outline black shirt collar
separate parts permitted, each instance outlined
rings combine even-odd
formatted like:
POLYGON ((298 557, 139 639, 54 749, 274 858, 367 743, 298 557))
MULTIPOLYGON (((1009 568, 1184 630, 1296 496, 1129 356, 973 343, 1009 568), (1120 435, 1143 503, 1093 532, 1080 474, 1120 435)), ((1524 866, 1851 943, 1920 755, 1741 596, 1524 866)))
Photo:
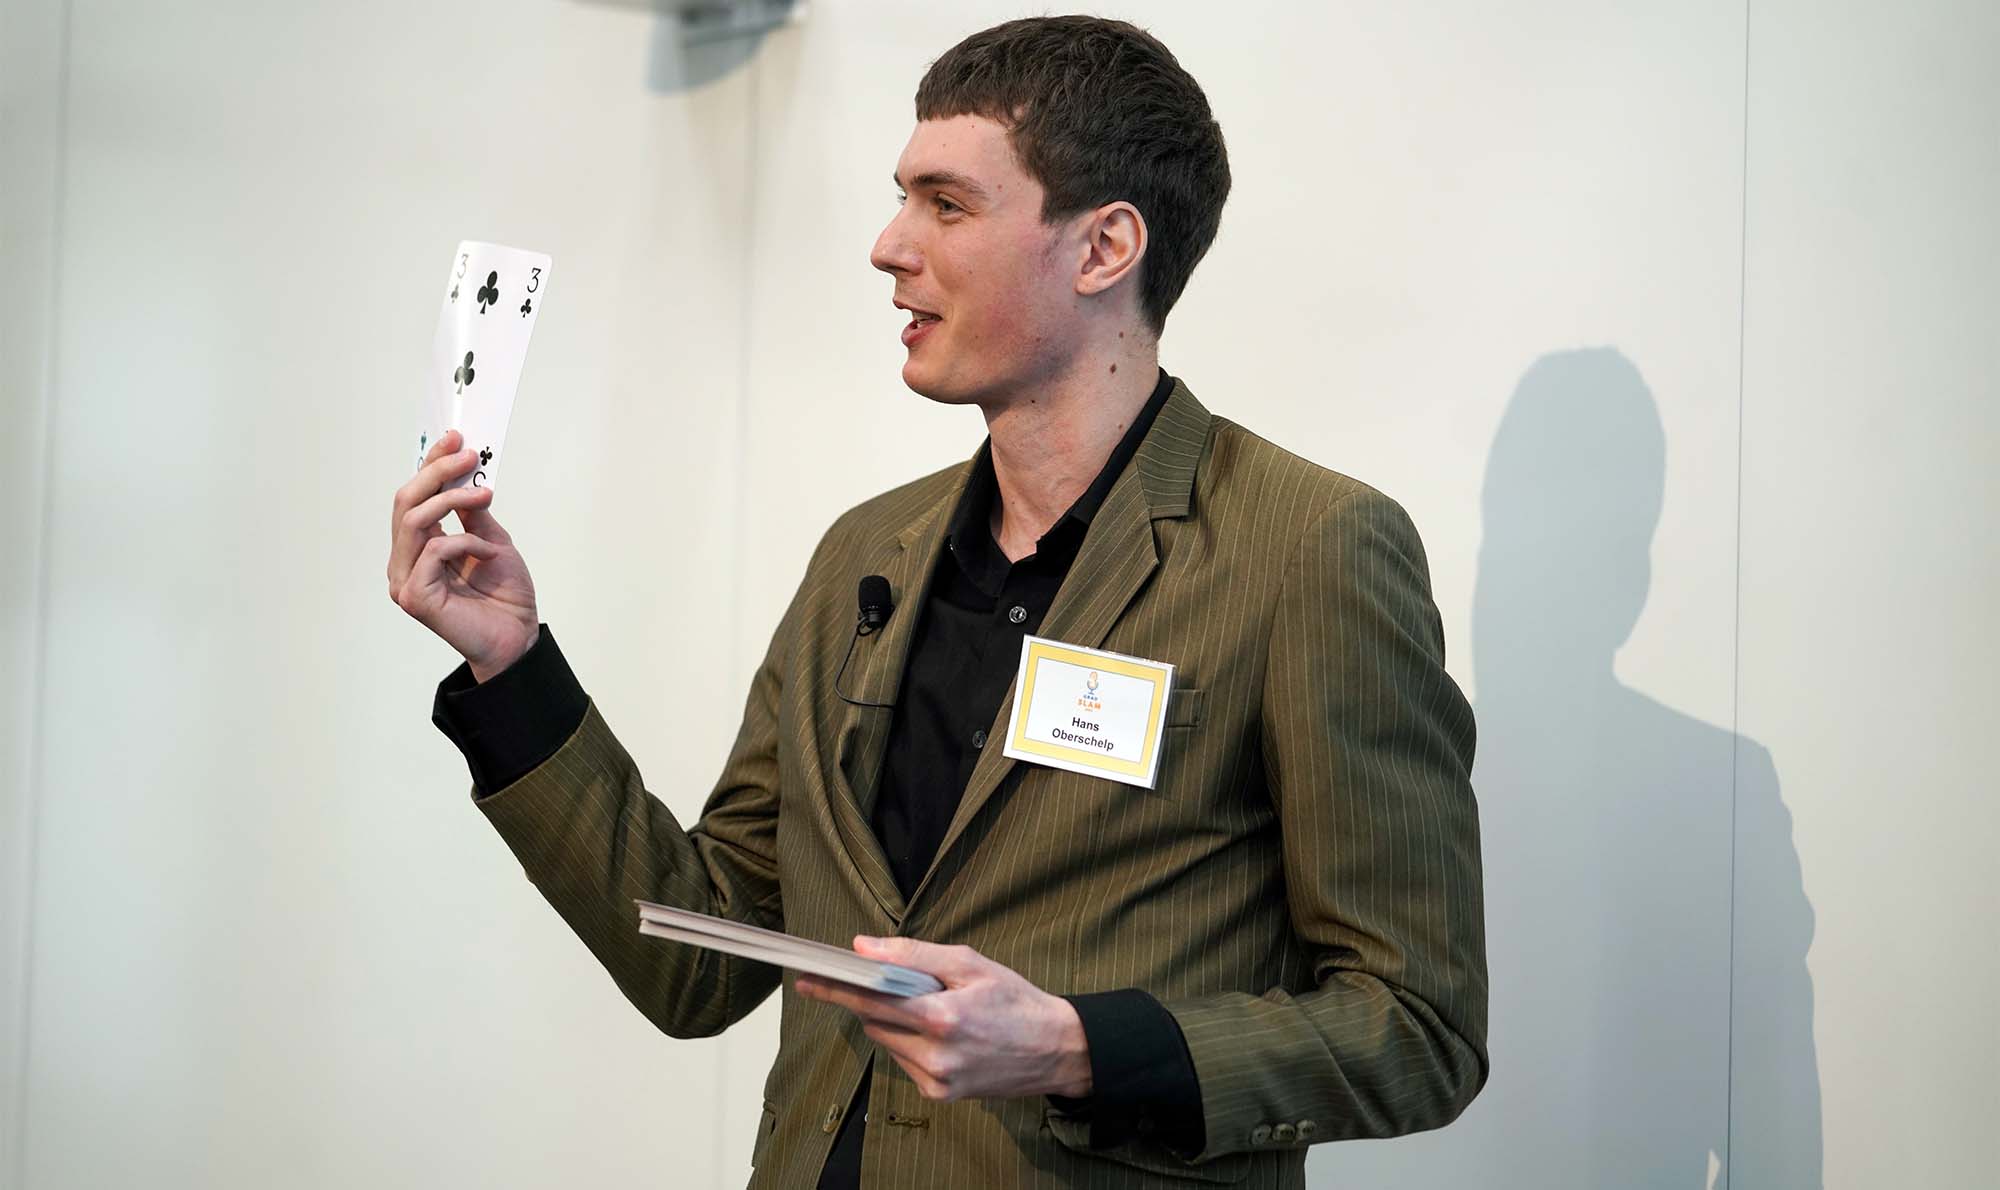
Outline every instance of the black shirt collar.
MULTIPOLYGON (((966 487, 950 526, 946 545, 968 577, 990 595, 996 595, 1010 565, 993 538, 990 527, 991 510, 997 491, 989 436, 976 455, 966 487)), ((1038 539, 1035 558, 1051 561, 1050 552, 1060 552, 1066 564, 1110 490, 1132 458, 1174 387, 1174 379, 1161 368, 1156 386, 1092 483, 1054 525, 1038 539)))

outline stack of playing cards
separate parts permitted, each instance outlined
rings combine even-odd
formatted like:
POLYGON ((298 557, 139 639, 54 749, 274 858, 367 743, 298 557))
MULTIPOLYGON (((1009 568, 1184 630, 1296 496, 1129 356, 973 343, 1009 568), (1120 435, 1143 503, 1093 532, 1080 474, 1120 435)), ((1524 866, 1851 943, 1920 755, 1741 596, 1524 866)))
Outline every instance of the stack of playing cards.
POLYGON ((448 489, 470 485, 494 487, 511 410, 532 331, 543 302, 550 273, 550 257, 486 242, 466 241, 459 245, 448 275, 420 417, 417 466, 447 429, 459 429, 463 445, 479 451, 478 466, 444 485, 448 489))
POLYGON ((712 949, 888 994, 908 997, 942 990, 942 983, 926 973, 866 958, 849 950, 703 914, 638 900, 641 933, 712 949))

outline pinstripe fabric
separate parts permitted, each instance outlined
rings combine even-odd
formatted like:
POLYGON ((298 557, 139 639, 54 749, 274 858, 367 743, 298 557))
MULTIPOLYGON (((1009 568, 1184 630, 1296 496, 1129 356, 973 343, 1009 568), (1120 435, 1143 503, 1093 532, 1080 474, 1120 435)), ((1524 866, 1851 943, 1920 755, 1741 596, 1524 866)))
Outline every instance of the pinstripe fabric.
MULTIPOLYGON (((1033 1099, 931 1103, 884 1053, 875 1066, 863 1175, 866 1186, 1302 1186, 1305 1143, 1433 1128, 1452 1120, 1485 1082, 1486 982, 1471 709, 1443 668, 1443 640, 1420 539, 1401 507, 1370 487, 1296 457, 1204 409, 1180 383, 1098 513, 1041 634, 1177 664, 1157 790, 982 755, 930 871, 905 905, 867 823, 891 712, 844 704, 830 688, 851 634, 856 578, 883 573, 903 614, 857 645, 844 687, 857 700, 889 703, 967 463, 880 495, 841 516, 822 539, 754 677, 738 737, 699 821, 685 831, 644 782, 593 701, 573 738, 533 773, 477 802, 547 899, 650 1021, 673 1036, 710 1035, 746 1014, 780 983, 771 968, 638 935, 633 897, 663 901, 845 945, 857 931, 969 944, 1054 993, 1144 987, 1182 1024, 1202 1089, 1208 1146, 1189 1163, 1146 1140, 1092 1152, 1085 1127, 1033 1099)), ((832 1142, 836 1122, 874 1049, 850 1014, 785 991, 751 1185, 811 1186, 832 1142)), ((998 740, 1012 708, 1011 690, 988 733, 998 740)))

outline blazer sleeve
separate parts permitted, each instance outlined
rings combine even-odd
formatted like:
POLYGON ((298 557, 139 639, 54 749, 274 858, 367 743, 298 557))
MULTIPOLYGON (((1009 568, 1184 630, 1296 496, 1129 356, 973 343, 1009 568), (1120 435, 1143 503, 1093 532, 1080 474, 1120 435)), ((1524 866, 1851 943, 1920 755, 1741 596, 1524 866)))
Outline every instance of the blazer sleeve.
POLYGON ((713 1035, 748 1014, 776 987, 782 973, 768 965, 640 934, 635 899, 644 899, 774 929, 783 927, 776 847, 779 806, 778 716, 785 663, 813 571, 810 567, 752 679, 739 732, 697 823, 685 830, 668 807, 646 789, 639 768, 612 732, 592 699, 575 731, 550 758, 511 784, 484 796, 474 787, 474 801, 521 863, 526 876, 607 970, 626 997, 663 1032, 678 1037, 713 1035))
POLYGON ((1477 810, 1469 778, 1476 736, 1471 709, 1444 667, 1443 634, 1418 533, 1400 505, 1369 487, 1335 499, 1309 526, 1286 565, 1275 612, 1262 699, 1263 757, 1282 834, 1282 855, 1292 929, 1311 957, 1314 986, 1166 1001, 1183 1030, 1200 1084, 1206 1143, 1196 1163, 1222 1154, 1358 1137, 1384 1137, 1442 1126, 1457 1117, 1487 1080, 1487 979, 1477 810))

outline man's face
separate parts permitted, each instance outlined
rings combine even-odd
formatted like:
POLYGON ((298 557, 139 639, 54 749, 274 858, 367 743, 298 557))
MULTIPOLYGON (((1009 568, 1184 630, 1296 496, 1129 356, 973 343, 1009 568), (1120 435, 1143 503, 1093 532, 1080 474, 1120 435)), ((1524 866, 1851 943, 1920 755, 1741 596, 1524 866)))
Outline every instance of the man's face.
POLYGON ((1069 236, 1070 222, 1051 227, 1040 221, 1044 188, 1015 161, 1004 126, 982 116, 920 121, 895 167, 896 185, 907 196, 872 248, 871 264, 895 277, 894 301, 913 313, 901 334, 908 353, 901 375, 911 390, 944 403, 1005 400, 1033 389, 1063 368, 1076 347, 1081 324, 1075 278, 1086 244, 1069 236))

